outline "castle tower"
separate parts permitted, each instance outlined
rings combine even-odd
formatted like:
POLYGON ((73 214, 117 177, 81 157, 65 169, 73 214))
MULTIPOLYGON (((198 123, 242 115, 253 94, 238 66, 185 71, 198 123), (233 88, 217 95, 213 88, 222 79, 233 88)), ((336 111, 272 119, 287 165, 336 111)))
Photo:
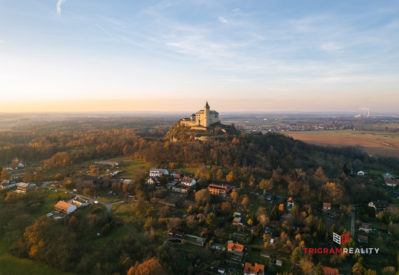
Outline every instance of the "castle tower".
POLYGON ((209 127, 210 123, 210 107, 208 103, 208 101, 206 101, 206 104, 204 108, 204 125, 205 127, 209 127))

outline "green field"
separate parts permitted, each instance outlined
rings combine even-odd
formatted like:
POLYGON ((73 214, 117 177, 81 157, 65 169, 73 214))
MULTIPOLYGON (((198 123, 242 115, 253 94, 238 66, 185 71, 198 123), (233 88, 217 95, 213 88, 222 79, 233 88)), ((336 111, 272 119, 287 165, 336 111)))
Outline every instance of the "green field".
POLYGON ((35 262, 27 259, 23 259, 17 258, 8 254, 0 254, 0 275, 8 275, 12 274, 19 275, 44 275, 63 274, 67 275, 73 273, 66 273, 60 272, 55 269, 49 267, 35 262))
MULTIPOLYGON (((73 274, 71 273, 63 273, 45 265, 38 263, 28 259, 23 259, 15 257, 7 253, 7 248, 11 245, 18 233, 12 234, 14 239, 9 236, 1 236, 0 241, 0 275, 7 275, 11 274, 20 275, 30 275, 65 274, 73 274)), ((54 205, 57 201, 61 199, 65 199, 67 195, 63 193, 56 193, 45 191, 39 191, 47 193, 39 214, 38 212, 36 216, 40 216, 48 212, 53 209, 54 205)))
POLYGON ((124 178, 133 178, 137 175, 138 175, 142 174, 146 172, 151 168, 150 164, 142 160, 133 159, 126 157, 122 157, 118 158, 114 158, 110 160, 118 162, 120 163, 122 167, 120 169, 122 173, 121 177, 124 178))
POLYGON ((44 275, 63 274, 65 275, 73 273, 64 273, 52 268, 42 264, 33 261, 28 259, 23 259, 15 257, 7 253, 7 249, 11 244, 10 240, 0 239, 0 275, 8 275, 12 274, 19 275, 44 275))

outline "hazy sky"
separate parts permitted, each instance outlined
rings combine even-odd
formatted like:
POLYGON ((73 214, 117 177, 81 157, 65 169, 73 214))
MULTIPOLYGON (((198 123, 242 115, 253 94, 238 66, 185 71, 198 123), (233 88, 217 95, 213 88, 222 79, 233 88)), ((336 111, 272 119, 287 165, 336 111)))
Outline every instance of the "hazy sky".
POLYGON ((0 111, 41 111, 184 110, 195 110, 201 107, 207 98, 216 110, 265 111, 355 111, 363 107, 370 107, 374 111, 399 111, 399 1, 334 1, 228 0, 105 1, 77 0, 42 0, 30 1, 0 0, 0 111))

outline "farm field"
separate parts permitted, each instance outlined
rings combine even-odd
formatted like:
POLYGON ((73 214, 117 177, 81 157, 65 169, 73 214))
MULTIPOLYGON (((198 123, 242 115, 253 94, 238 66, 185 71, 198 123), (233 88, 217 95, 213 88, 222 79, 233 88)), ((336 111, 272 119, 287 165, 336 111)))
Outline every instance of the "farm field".
POLYGON ((318 145, 343 146, 354 146, 359 147, 366 151, 367 153, 387 157, 399 157, 399 134, 390 132, 376 131, 364 131, 342 130, 335 130, 333 131, 315 131, 293 132, 288 133, 287 135, 295 139, 318 145))

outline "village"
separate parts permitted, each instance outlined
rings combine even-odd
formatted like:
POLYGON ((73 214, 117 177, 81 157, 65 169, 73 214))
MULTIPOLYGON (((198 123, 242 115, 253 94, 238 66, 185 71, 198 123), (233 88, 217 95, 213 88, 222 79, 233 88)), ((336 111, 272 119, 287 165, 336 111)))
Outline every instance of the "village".
MULTIPOLYGON (((255 275, 268 274, 284 270, 291 262, 290 258, 281 253, 284 240, 283 232, 279 227, 286 224, 305 207, 300 204, 300 199, 291 196, 285 197, 267 192, 253 191, 247 194, 241 202, 236 202, 241 188, 229 183, 228 178, 218 183, 209 183, 197 178, 193 173, 183 172, 177 169, 151 168, 145 172, 144 184, 148 191, 163 195, 156 203, 171 209, 174 218, 185 219, 192 217, 196 226, 188 227, 181 224, 169 225, 164 235, 163 246, 172 246, 192 254, 209 248, 216 260, 207 267, 208 272, 215 274, 236 274, 255 275), (258 201, 272 212, 269 217, 258 213, 254 216, 258 201), (211 226, 217 233, 218 224, 222 226, 222 231, 210 239, 206 236, 211 226), (220 205, 220 209, 215 209, 215 205, 220 205), (258 226, 253 225, 256 218, 258 226), (276 215, 282 218, 276 218, 271 215, 276 215)), ((15 176, 0 183, 0 189, 22 195, 44 188, 51 192, 65 193, 68 199, 57 201, 46 215, 50 219, 61 220, 82 208, 98 204, 104 206, 108 212, 112 213, 115 206, 129 203, 138 199, 129 193, 130 187, 135 184, 135 180, 124 178, 124 166, 116 161, 104 160, 91 163, 86 171, 82 170, 82 177, 96 184, 103 184, 105 177, 111 180, 110 188, 105 194, 113 199, 105 202, 89 193, 81 194, 73 183, 65 183, 56 180, 40 183, 28 183, 17 181, 22 165, 15 176), (116 182, 120 189, 115 189, 116 182)), ((351 236, 360 247, 369 245, 386 234, 378 224, 356 216, 367 207, 374 212, 375 217, 385 215, 390 206, 386 200, 376 200, 364 205, 353 206, 353 211, 349 213, 346 220, 353 220, 351 227, 345 229, 351 232, 351 236)), ((339 205, 331 201, 321 203, 318 211, 327 226, 333 225, 337 217, 339 205)), ((382 175, 386 188, 396 190, 399 180, 390 174, 386 173, 382 175)), ((342 274, 339 269, 328 266, 321 266, 325 274, 342 274)), ((368 172, 356 171, 351 173, 355 177, 366 178, 368 172)), ((201 261, 195 264, 201 266, 201 261)), ((12 169, 7 169, 12 174, 12 169)), ((307 215, 304 211, 301 215, 307 215)))

